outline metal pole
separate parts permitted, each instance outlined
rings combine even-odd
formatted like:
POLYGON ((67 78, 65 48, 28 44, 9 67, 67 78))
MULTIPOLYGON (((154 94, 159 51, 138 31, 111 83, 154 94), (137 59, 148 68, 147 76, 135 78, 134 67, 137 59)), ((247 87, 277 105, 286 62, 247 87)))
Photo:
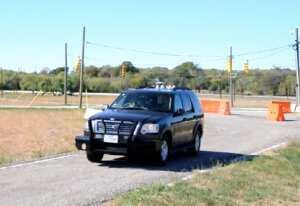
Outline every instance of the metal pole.
POLYGON ((230 64, 229 81, 229 85, 230 99, 230 104, 232 108, 234 106, 233 91, 232 75, 232 62, 233 58, 232 53, 232 47, 230 47, 230 54, 229 58, 230 64))
POLYGON ((1 80, 0 84, 1 88, 0 87, 1 91, 1 96, 3 99, 4 95, 4 74, 2 66, 1 69, 1 80))
POLYGON ((299 60, 299 44, 298 33, 298 29, 297 27, 295 31, 296 35, 295 45, 296 51, 296 59, 297 69, 296 73, 297 75, 296 92, 296 105, 299 106, 300 102, 300 79, 299 74, 300 76, 299 60))
POLYGON ((79 107, 81 110, 82 106, 82 98, 83 82, 83 76, 84 64, 84 60, 85 44, 85 27, 83 27, 82 45, 82 50, 81 61, 80 76, 80 86, 79 90, 81 91, 79 91, 80 95, 79 93, 80 97, 80 102, 79 107))
POLYGON ((64 103, 66 106, 67 102, 67 81, 68 73, 67 58, 67 43, 65 43, 65 64, 64 79, 64 103))

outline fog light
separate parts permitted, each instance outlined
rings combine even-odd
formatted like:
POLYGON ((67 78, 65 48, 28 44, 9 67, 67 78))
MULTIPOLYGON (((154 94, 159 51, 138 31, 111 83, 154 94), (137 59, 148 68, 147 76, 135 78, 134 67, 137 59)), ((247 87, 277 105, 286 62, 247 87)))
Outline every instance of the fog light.
POLYGON ((86 144, 84 142, 81 146, 82 151, 83 150, 86 150, 86 144))

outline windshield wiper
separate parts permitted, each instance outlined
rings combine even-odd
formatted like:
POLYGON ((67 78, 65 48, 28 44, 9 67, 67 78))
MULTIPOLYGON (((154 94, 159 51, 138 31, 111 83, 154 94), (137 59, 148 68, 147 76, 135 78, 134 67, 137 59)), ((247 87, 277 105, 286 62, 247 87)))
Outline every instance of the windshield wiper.
POLYGON ((148 110, 146 108, 136 107, 123 107, 120 109, 131 110, 148 110))

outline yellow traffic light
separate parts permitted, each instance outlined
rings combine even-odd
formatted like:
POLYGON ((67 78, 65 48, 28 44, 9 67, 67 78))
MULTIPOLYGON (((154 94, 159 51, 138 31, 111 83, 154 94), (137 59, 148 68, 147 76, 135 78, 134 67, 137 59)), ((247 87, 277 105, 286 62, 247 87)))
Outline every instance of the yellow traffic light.
POLYGON ((249 67, 248 60, 245 64, 244 62, 243 69, 245 74, 248 74, 249 72, 249 67))
POLYGON ((126 73, 126 65, 122 64, 121 68, 121 72, 120 75, 122 79, 125 79, 126 73))
POLYGON ((78 56, 76 60, 74 68, 75 68, 75 71, 79 73, 81 68, 81 58, 78 56))
POLYGON ((227 63, 227 72, 230 73, 232 72, 233 64, 232 58, 229 57, 227 63))

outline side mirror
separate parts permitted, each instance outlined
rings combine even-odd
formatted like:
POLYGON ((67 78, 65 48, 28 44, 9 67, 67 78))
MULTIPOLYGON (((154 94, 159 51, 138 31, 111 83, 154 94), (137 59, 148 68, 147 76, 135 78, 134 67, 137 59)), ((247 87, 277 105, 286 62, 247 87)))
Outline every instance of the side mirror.
POLYGON ((106 104, 103 106, 103 110, 105 110, 109 108, 109 106, 110 105, 106 104))
POLYGON ((177 109, 179 110, 175 111, 174 115, 177 116, 181 115, 185 112, 184 111, 183 109, 177 109))
POLYGON ((107 104, 103 104, 105 105, 99 105, 99 109, 103 111, 107 109, 108 107, 109 109, 109 105, 107 104))

